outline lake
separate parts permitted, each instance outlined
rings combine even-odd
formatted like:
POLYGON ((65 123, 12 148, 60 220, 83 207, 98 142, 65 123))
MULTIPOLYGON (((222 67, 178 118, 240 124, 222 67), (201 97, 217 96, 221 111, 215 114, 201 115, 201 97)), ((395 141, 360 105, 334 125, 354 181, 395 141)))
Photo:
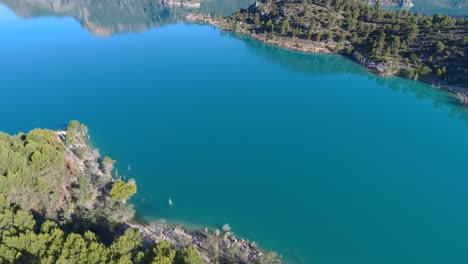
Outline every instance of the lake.
MULTIPOLYGON (((126 13, 105 4, 73 7, 56 5, 52 14, 48 5, 33 6, 31 1, 1 0, 13 9, 0 5, 0 131, 16 133, 38 127, 61 129, 72 119, 77 119, 89 126, 94 145, 104 154, 117 160, 119 173, 136 179, 139 191, 133 201, 140 216, 148 220, 163 218, 170 222, 199 227, 219 228, 227 222, 236 234, 255 241, 264 248, 279 252, 289 263, 355 264, 436 263, 464 264, 468 262, 468 112, 449 94, 435 90, 422 83, 396 78, 382 78, 339 56, 292 52, 262 44, 241 36, 221 32, 208 26, 183 24, 181 16, 188 11, 152 5, 125 7, 135 12, 126 13), (169 209, 168 198, 173 200, 174 206, 169 209)), ((206 10, 224 12, 238 7, 233 3, 225 10, 219 9, 220 3, 213 0, 212 6, 202 5, 206 10)))

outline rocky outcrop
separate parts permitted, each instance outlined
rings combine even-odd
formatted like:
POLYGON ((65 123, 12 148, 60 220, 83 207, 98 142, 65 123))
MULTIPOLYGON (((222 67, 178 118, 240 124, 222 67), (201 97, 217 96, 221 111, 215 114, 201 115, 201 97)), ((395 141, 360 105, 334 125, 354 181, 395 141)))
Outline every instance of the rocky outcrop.
POLYGON ((367 3, 373 5, 378 1, 379 2, 383 5, 388 6, 397 6, 408 9, 414 6, 413 2, 410 0, 367 0, 367 3))
POLYGON ((199 8, 200 6, 200 2, 195 0, 195 1, 173 0, 160 0, 161 3, 168 6, 174 7, 193 8, 199 8))
POLYGON ((354 52, 352 56, 355 61, 356 61, 363 66, 367 68, 373 72, 378 74, 381 75, 393 75, 396 73, 390 72, 390 65, 384 62, 379 62, 366 57, 360 53, 358 52, 354 52))
POLYGON ((235 236, 229 229, 209 231, 208 229, 195 231, 190 231, 180 226, 169 226, 164 221, 161 221, 150 224, 143 224, 132 222, 127 223, 122 226, 121 229, 132 228, 138 230, 143 234, 144 242, 146 246, 151 246, 165 240, 170 242, 178 250, 188 245, 195 246, 200 253, 205 263, 262 263, 279 264, 281 262, 275 253, 270 253, 264 254, 260 248, 253 242, 235 236))
POLYGON ((403 7, 406 8, 410 8, 414 6, 413 2, 410 0, 398 0, 398 4, 403 7))

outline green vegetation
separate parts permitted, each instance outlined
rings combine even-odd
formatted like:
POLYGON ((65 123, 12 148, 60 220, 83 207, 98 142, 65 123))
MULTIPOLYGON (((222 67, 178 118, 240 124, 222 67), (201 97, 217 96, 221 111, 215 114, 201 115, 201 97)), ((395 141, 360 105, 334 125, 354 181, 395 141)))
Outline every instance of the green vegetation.
MULTIPOLYGON (((106 194, 114 184, 109 172, 104 172, 99 169, 101 165, 96 161, 97 157, 93 150, 88 147, 85 141, 87 133, 87 127, 75 121, 71 121, 68 126, 67 131, 60 133, 48 130, 35 129, 28 133, 12 136, 2 133, 0 135, 0 197, 4 197, 24 210, 36 212, 44 217, 64 223, 76 218, 81 219, 87 219, 92 222, 101 222, 103 217, 111 222, 120 222, 133 217, 133 208, 122 203, 131 195, 131 190, 136 188, 134 182, 124 183, 124 193, 117 192, 119 196, 118 200, 109 199, 106 194)), ((122 186, 122 182, 117 181, 116 191, 122 186)))
POLYGON ((270 254, 265 255, 247 241, 234 239, 231 233, 226 232, 222 238, 207 231, 191 233, 179 228, 164 227, 160 229, 133 223, 134 210, 126 201, 138 191, 134 180, 125 181, 112 178, 111 173, 115 162, 109 157, 100 159, 97 151, 90 148, 86 141, 88 137, 88 128, 76 121, 70 121, 66 131, 55 132, 43 129, 36 129, 26 134, 21 133, 15 136, 0 133, 0 263, 105 263, 202 264, 204 259, 213 258, 210 254, 215 248, 217 253, 214 263, 246 263, 273 264, 280 263, 277 257, 270 254))
POLYGON ((182 250, 179 258, 179 262, 182 263, 199 264, 203 264, 203 261, 197 249, 192 246, 193 247, 187 247, 182 250))
POLYGON ((153 264, 170 264, 174 262, 175 260, 176 254, 176 250, 175 250, 173 245, 172 245, 167 241, 162 241, 155 246, 153 250, 153 253, 155 256, 153 260, 153 264))
POLYGON ((115 201, 124 201, 128 199, 133 195, 135 194, 137 190, 136 186, 135 181, 131 180, 129 182, 125 182, 121 180, 120 180, 116 182, 115 182, 112 187, 110 193, 111 199, 115 201))
POLYGON ((101 162, 101 166, 104 171, 110 173, 112 170, 114 166, 114 162, 110 157, 106 156, 106 158, 105 156, 101 162))
POLYGON ((162 241, 151 250, 144 249, 141 233, 132 229, 128 229, 121 235, 117 237, 109 244, 101 243, 95 233, 86 230, 83 234, 67 232, 53 221, 47 220, 42 223, 37 222, 32 214, 15 206, 8 200, 0 197, 0 263, 115 263, 124 264, 128 263, 183 264, 195 264, 202 263, 199 252, 193 247, 185 248, 178 254, 167 241, 162 241))
POLYGON ((76 142, 82 142, 85 136, 87 135, 88 131, 87 127, 84 125, 75 120, 71 121, 70 121, 67 127, 66 144, 70 145, 76 142))
POLYGON ((263 0, 255 3, 248 8, 238 11, 227 19, 227 29, 231 29, 251 35, 264 36, 268 39, 277 39, 284 46, 325 45, 330 52, 336 52, 350 57, 367 67, 381 74, 392 75, 399 75, 407 78, 420 79, 429 83, 454 85, 468 87, 468 61, 465 57, 468 47, 468 19, 457 19, 447 16, 440 15, 426 16, 409 12, 405 10, 390 11, 382 10, 379 4, 371 6, 355 0, 283 0, 279 1, 263 0), (237 30, 231 25, 240 25, 237 30))

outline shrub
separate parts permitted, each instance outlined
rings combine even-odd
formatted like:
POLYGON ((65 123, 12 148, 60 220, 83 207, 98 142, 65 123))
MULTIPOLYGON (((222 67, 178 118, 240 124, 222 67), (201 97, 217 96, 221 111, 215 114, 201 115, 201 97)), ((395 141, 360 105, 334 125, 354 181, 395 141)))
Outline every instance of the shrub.
POLYGON ((181 251, 179 259, 181 264, 202 264, 204 263, 200 255, 200 254, 196 248, 192 246, 193 247, 189 247, 185 248, 181 251))
POLYGON ((129 182, 125 182, 121 180, 120 180, 116 182, 115 182, 112 187, 110 192, 111 198, 114 201, 124 201, 128 199, 137 192, 137 188, 134 180, 130 180, 129 182))

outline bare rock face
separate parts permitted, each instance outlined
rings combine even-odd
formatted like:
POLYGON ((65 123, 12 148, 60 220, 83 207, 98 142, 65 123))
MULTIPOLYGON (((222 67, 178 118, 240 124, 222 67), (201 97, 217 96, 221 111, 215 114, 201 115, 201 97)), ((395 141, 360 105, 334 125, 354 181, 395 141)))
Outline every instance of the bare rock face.
POLYGON ((199 8, 200 6, 200 2, 196 0, 187 1, 183 0, 160 0, 161 3, 168 6, 178 7, 189 8, 199 8))
POLYGON ((399 5, 405 8, 410 8, 414 6, 414 5, 411 0, 399 0, 399 5))
POLYGON ((143 225, 138 223, 130 222, 126 223, 123 228, 132 228, 138 230, 142 233, 146 245, 150 246, 163 240, 168 241, 178 250, 182 249, 186 245, 191 245, 197 248, 201 255, 205 263, 260 263, 281 264, 280 259, 273 253, 265 253, 254 243, 242 238, 237 237, 231 232, 224 230, 222 235, 218 229, 213 232, 207 230, 203 231, 189 231, 179 226, 168 226, 164 221, 160 221, 147 225, 143 225))
POLYGON ((389 75, 390 65, 384 62, 380 62, 372 60, 373 59, 368 58, 357 52, 353 53, 353 58, 363 66, 380 75, 389 75))
POLYGON ((248 9, 249 9, 255 12, 255 13, 259 13, 262 16, 271 12, 273 9, 270 5, 268 1, 263 1, 263 0, 261 1, 256 1, 254 4, 250 5, 248 9))
POLYGON ((411 0, 368 0, 367 3, 373 5, 378 2, 379 2, 384 5, 389 6, 399 6, 403 8, 410 8, 414 6, 414 5, 411 0))

